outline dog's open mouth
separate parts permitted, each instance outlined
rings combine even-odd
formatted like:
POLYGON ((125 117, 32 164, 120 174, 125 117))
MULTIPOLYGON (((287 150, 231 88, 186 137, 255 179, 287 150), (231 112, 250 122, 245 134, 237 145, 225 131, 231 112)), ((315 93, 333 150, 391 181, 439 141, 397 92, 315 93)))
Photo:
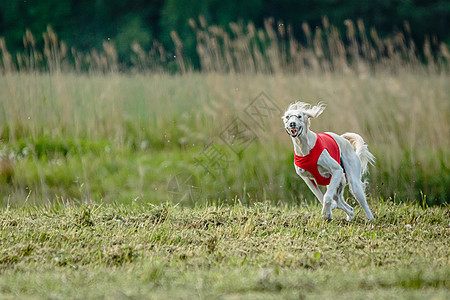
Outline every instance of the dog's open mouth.
POLYGON ((292 136, 296 136, 298 132, 298 129, 296 128, 290 128, 289 131, 292 136))
MULTIPOLYGON (((303 131, 298 129, 300 128, 290 128, 289 127, 288 132, 292 137, 297 137, 300 133, 301 135, 301 131, 303 131)), ((301 127, 300 129, 302 129, 301 127)))

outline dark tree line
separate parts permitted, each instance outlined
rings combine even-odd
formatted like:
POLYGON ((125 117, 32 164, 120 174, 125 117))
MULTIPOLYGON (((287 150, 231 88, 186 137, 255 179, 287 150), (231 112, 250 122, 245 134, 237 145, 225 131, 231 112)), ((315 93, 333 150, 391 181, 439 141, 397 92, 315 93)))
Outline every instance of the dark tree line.
POLYGON ((292 25, 295 34, 300 38, 302 22, 307 22, 313 27, 320 24, 323 16, 327 16, 331 24, 343 29, 345 19, 363 19, 367 27, 373 27, 382 35, 387 35, 398 30, 403 30, 405 21, 409 23, 413 37, 419 45, 427 35, 450 44, 450 0, 379 0, 375 1, 363 0, 265 0, 228 1, 218 0, 196 0, 192 1, 174 0, 48 0, 44 1, 34 0, 9 0, 0 2, 0 36, 4 37, 9 51, 14 52, 22 49, 22 38, 27 28, 35 35, 38 43, 42 43, 42 34, 50 24, 61 40, 81 51, 86 51, 93 48, 100 48, 104 40, 110 40, 114 42, 120 56, 126 56, 135 40, 144 48, 149 47, 154 40, 158 40, 168 49, 173 49, 170 32, 175 29, 182 40, 188 55, 194 55, 196 37, 187 20, 203 15, 208 23, 226 27, 231 22, 244 22, 253 21, 257 27, 262 27, 265 18, 273 17, 277 21, 292 25))

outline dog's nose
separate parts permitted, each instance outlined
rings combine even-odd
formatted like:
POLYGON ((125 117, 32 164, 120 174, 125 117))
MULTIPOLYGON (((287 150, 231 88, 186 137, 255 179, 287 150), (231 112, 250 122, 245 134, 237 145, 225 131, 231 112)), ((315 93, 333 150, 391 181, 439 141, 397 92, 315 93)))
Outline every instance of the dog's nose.
POLYGON ((296 127, 296 123, 294 122, 292 122, 288 125, 291 127, 296 127))

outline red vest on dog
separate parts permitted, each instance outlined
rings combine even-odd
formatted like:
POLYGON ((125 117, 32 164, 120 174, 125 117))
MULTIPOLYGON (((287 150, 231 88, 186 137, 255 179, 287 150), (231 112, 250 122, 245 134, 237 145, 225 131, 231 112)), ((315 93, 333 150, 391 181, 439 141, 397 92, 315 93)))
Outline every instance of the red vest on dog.
POLYGON ((340 164, 340 151, 338 146, 336 142, 329 134, 323 133, 317 133, 317 139, 316 143, 308 155, 304 156, 299 156, 294 153, 294 164, 299 167, 311 173, 315 180, 318 185, 328 185, 331 180, 331 176, 327 178, 322 176, 319 172, 317 166, 317 162, 319 157, 325 148, 332 158, 340 164))

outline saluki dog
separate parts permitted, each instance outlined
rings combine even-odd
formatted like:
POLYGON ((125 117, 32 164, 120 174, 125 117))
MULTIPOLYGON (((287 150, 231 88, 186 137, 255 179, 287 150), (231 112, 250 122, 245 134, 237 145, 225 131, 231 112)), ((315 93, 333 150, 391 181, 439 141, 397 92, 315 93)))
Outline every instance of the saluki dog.
POLYGON ((310 130, 310 119, 318 117, 326 107, 321 103, 315 106, 302 102, 297 102, 290 105, 282 117, 286 131, 291 136, 294 147, 294 164, 296 172, 305 182, 323 206, 322 211, 323 218, 328 220, 332 219, 332 210, 338 208, 346 212, 348 221, 353 220, 353 208, 345 202, 343 195, 345 186, 349 184, 350 191, 362 207, 369 220, 375 220, 367 203, 364 191, 364 185, 361 180, 362 176, 366 173, 368 164, 373 165, 375 158, 369 151, 362 137, 355 133, 347 133, 340 135, 331 132, 323 133, 316 133, 310 130), (318 184, 327 186, 325 194, 319 189, 318 184))

